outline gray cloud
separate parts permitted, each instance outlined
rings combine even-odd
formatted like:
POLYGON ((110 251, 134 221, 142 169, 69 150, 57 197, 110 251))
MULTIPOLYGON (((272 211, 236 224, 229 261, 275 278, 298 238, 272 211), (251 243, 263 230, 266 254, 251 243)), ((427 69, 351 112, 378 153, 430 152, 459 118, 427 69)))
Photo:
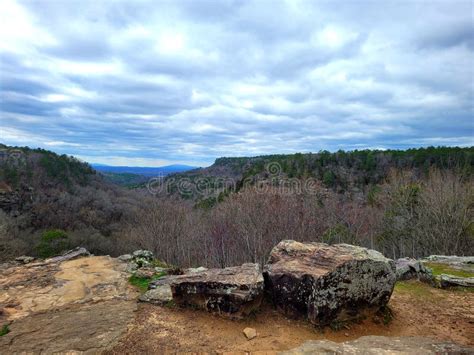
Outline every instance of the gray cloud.
POLYGON ((202 165, 211 163, 216 157, 309 151, 366 148, 402 148, 431 145, 473 145, 474 60, 472 2, 374 2, 254 1, 148 1, 126 2, 23 1, 5 0, 0 17, 0 116, 2 129, 1 140, 9 144, 38 146, 78 156, 90 161, 114 164, 153 165, 180 162, 202 165))

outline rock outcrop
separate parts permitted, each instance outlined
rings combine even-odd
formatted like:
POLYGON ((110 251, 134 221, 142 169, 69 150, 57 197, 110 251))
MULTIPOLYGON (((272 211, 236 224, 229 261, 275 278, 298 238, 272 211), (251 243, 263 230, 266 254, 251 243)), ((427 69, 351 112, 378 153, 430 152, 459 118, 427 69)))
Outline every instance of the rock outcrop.
POLYGON ((381 253, 364 248, 345 244, 329 245, 321 243, 302 243, 290 240, 280 242, 272 251, 267 264, 264 269, 265 287, 277 308, 285 314, 293 317, 302 316, 308 319, 311 323, 322 325, 327 324, 334 320, 346 320, 354 318, 367 310, 377 311, 388 303, 396 280, 395 266, 393 261, 384 257, 381 253))
POLYGON ((91 255, 85 248, 81 247, 76 248, 68 251, 59 256, 58 256, 48 259, 45 260, 46 263, 58 263, 63 262, 68 260, 72 260, 78 258, 91 256, 91 255))
POLYGON ((462 346, 455 343, 436 341, 430 338, 420 337, 395 337, 373 336, 365 336, 356 340, 346 342, 338 343, 326 340, 314 341, 316 340, 307 341, 298 347, 287 351, 278 353, 282 355, 303 354, 329 354, 333 355, 337 354, 366 355, 370 355, 417 354, 472 354, 474 349, 462 346))
POLYGON ((411 258, 406 257, 395 260, 397 280, 405 280, 416 279, 425 283, 434 284, 434 277, 430 269, 425 267, 421 261, 411 258))
POLYGON ((177 305, 194 307, 202 309, 231 318, 242 318, 258 308, 263 297, 264 280, 259 265, 247 263, 241 266, 233 267, 229 267, 222 269, 209 269, 182 275, 174 275, 162 278, 150 283, 150 289, 156 288, 166 285, 170 286, 173 300, 177 305))
POLYGON ((432 255, 427 257, 422 261, 441 263, 454 265, 467 264, 474 264, 474 256, 456 256, 436 255, 432 255))
POLYGON ((443 274, 439 275, 439 285, 441 288, 460 287, 467 287, 474 288, 474 277, 458 277, 446 274, 443 274))
POLYGON ((428 268, 432 268, 435 272, 435 285, 441 288, 460 287, 465 287, 474 288, 474 256, 455 256, 433 255, 421 260, 421 262, 428 268))
POLYGON ((106 256, 79 257, 88 254, 81 248, 60 257, 14 265, 0 270, 0 325, 8 324, 10 332, 0 338, 0 353, 52 353, 81 352, 100 353, 114 346, 127 329, 127 325, 137 307, 136 300, 136 292, 127 281, 129 275, 125 271, 125 265, 113 258, 106 256))

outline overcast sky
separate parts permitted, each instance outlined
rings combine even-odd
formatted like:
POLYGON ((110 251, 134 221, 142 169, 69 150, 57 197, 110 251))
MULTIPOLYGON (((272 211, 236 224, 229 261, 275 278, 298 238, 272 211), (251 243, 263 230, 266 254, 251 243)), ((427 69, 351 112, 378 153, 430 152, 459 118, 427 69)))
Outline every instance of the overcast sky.
POLYGON ((207 166, 217 157, 318 151, 322 149, 402 148, 432 145, 474 146, 474 1, 438 1, 372 1, 224 1, 175 0, 171 1, 24 1, 0 0, 0 47, 1 143, 44 148, 77 156, 87 161, 116 165, 154 166, 175 163, 207 166))

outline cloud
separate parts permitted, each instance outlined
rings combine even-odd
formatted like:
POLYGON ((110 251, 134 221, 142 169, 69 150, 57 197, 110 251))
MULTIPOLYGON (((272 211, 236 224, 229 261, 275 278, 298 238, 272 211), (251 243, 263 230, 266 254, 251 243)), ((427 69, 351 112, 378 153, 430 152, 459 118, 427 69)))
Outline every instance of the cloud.
POLYGON ((364 148, 402 148, 430 145, 474 145, 473 91, 474 61, 472 1, 440 2, 318 2, 301 0, 257 1, 167 1, 109 2, 83 1, 79 9, 72 1, 26 1, 0 0, 0 139, 7 144, 38 146, 101 163, 139 165, 176 162, 203 165, 211 164, 215 157, 364 148))

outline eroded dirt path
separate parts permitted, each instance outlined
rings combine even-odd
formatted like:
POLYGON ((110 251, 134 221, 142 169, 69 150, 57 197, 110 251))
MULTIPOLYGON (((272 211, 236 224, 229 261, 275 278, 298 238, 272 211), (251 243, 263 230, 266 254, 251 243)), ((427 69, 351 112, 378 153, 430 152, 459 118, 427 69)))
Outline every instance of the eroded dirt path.
POLYGON ((134 318, 136 307, 136 291, 128 285, 127 275, 124 271, 124 265, 115 259, 105 256, 98 256, 71 260, 60 263, 32 263, 2 270, 0 277, 0 324, 9 324, 10 332, 0 338, 0 348, 7 353, 20 352, 60 352, 71 351, 100 352, 113 346, 124 333, 130 320, 134 318))
POLYGON ((425 336, 442 340, 449 340, 466 345, 474 345, 474 293, 434 289, 418 282, 407 282, 397 287, 390 302, 395 317, 389 325, 377 324, 368 319, 360 324, 352 324, 350 328, 337 331, 325 328, 324 333, 302 321, 289 320, 273 310, 270 306, 266 306, 252 319, 241 321, 226 320, 201 311, 161 307, 145 304, 140 305, 134 321, 130 326, 128 333, 111 352, 117 354, 126 352, 155 353, 194 352, 221 353, 231 352, 241 353, 250 352, 260 354, 270 354, 298 346, 306 340, 315 339, 327 339, 339 342, 356 339, 365 335, 404 336, 425 336), (246 327, 256 328, 258 337, 248 342, 241 331, 246 327))

